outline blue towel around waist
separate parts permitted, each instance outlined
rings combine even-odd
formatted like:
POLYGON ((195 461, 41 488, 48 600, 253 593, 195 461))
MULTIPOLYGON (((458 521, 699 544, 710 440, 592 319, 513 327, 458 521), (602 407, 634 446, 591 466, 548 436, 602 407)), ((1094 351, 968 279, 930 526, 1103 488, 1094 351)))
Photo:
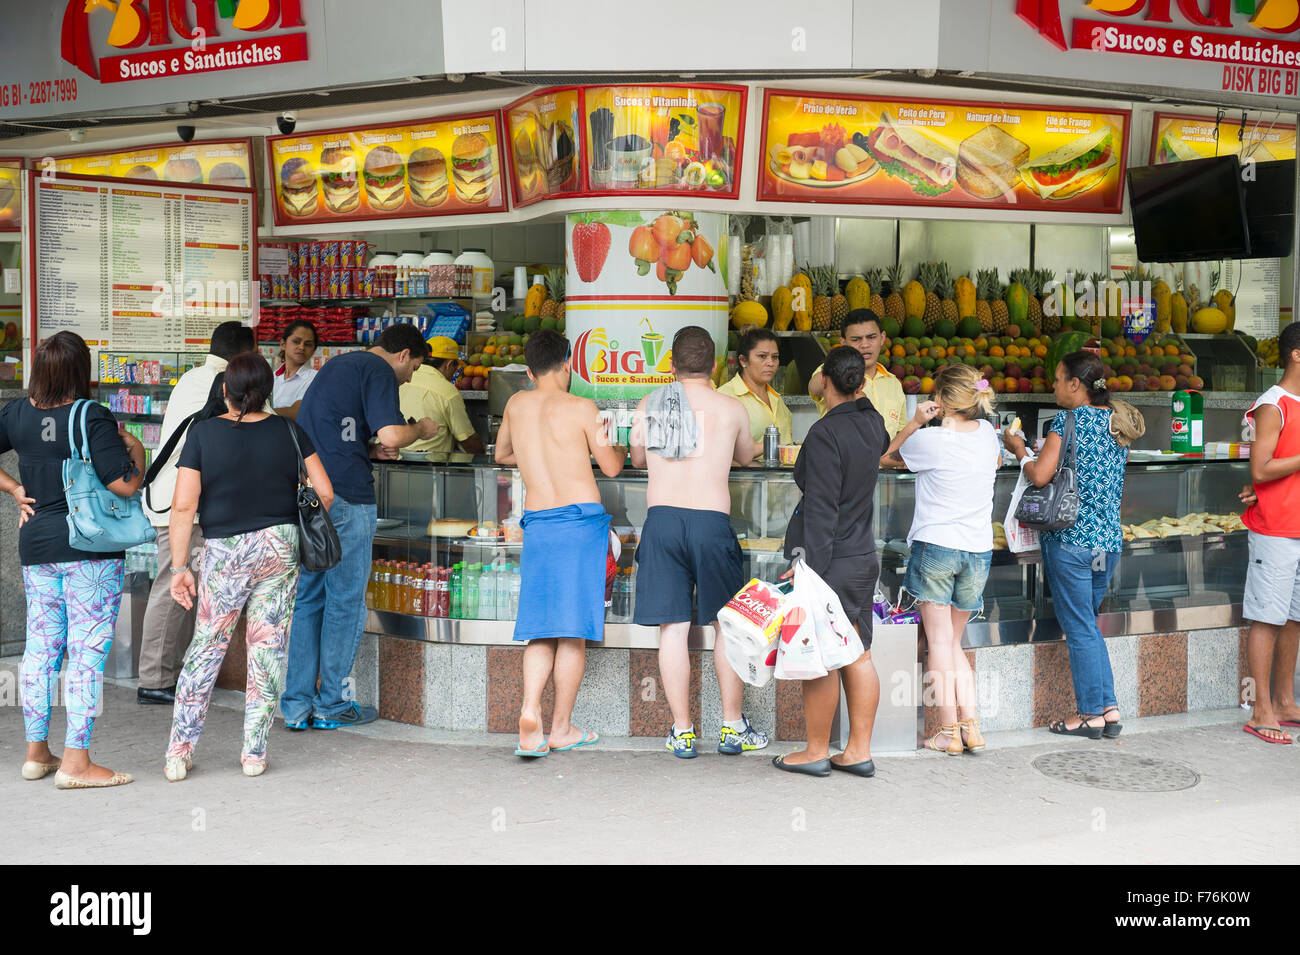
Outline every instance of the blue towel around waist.
POLYGON ((568 638, 598 641, 603 639, 605 610, 604 601, 606 566, 611 518, 600 503, 584 503, 537 511, 525 511, 521 521, 523 532, 520 599, 513 639, 519 642, 543 638, 568 638))

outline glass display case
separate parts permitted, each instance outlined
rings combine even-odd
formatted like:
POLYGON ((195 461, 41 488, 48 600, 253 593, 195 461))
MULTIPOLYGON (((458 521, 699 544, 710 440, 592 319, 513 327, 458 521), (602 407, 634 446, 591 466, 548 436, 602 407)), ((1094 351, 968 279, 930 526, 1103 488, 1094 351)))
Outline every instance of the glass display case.
MULTIPOLYGON (((388 611, 371 623, 382 632, 419 634, 390 618, 402 615, 481 621, 513 621, 517 604, 524 488, 518 471, 469 454, 430 454, 377 466, 378 524, 367 602, 374 611, 388 611)), ((1129 465, 1121 518, 1128 540, 1102 610, 1104 633, 1147 632, 1231 625, 1238 617, 1246 567, 1246 533, 1240 526, 1239 490, 1249 482, 1247 461, 1187 460, 1129 465)), ((985 612, 968 627, 968 646, 1060 638, 1039 554, 996 550, 985 594, 985 612)), ((748 575, 773 580, 787 568, 781 549, 788 520, 800 499, 791 469, 736 468, 731 475, 732 523, 745 553, 748 575)), ((630 624, 635 603, 635 544, 646 513, 646 472, 627 468, 618 478, 595 477, 602 499, 622 544, 618 573, 608 595, 607 623, 630 624)), ((875 528, 881 561, 880 593, 894 606, 899 602, 916 486, 912 474, 887 471, 880 476, 876 496, 875 528)), ((1018 472, 1009 468, 998 472, 992 518, 1000 522, 1006 514, 1018 472)), ((493 638, 509 640, 509 627, 493 638)))

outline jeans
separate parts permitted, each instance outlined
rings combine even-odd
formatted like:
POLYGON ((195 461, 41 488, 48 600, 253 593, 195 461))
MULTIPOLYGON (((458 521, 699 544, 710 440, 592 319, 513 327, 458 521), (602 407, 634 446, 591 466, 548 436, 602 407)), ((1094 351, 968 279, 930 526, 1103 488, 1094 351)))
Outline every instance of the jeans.
POLYGON ((340 539, 342 557, 340 563, 326 572, 302 572, 299 579, 290 636, 288 669, 281 706, 285 720, 293 723, 314 716, 331 717, 351 708, 355 694, 345 687, 359 647, 366 618, 365 593, 369 579, 377 513, 376 503, 355 504, 336 496, 329 514, 340 539))
POLYGON ((1102 714, 1105 708, 1117 704, 1109 655, 1097 622, 1097 613, 1118 563, 1119 555, 1081 547, 1045 537, 1041 543, 1043 563, 1051 590, 1057 620, 1066 637, 1078 713, 1093 716, 1102 714))

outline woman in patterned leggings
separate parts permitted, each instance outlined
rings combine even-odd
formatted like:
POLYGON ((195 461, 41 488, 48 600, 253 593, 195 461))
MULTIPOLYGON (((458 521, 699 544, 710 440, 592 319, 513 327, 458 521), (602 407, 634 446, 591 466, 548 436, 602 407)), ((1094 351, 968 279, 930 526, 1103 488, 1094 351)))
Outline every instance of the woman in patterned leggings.
MULTIPOLYGON (((20 674, 27 747, 22 778, 35 781, 54 771, 56 788, 97 788, 131 783, 132 777, 92 763, 87 750, 95 720, 101 709, 103 671, 112 642, 123 586, 123 553, 91 553, 70 548, 61 465, 70 455, 68 428, 73 401, 90 397, 90 353, 83 339, 65 330, 40 343, 34 354, 29 397, 12 400, 0 412, 0 452, 18 451, 21 483, 0 469, 0 490, 13 496, 20 510, 19 554, 23 570, 27 610, 27 638, 20 674), (63 759, 54 756, 48 746, 49 722, 62 661, 66 653, 65 705, 67 720, 63 759)), ((132 436, 120 433, 111 413, 93 402, 86 413, 86 426, 94 469, 108 490, 124 498, 135 495, 144 473, 144 447, 132 436)))
POLYGON ((165 760, 164 776, 170 781, 184 780, 189 769, 220 667, 239 616, 246 612, 247 675, 244 733, 241 761, 245 775, 258 776, 265 770, 267 736, 284 682, 289 631, 299 574, 297 518, 298 456, 287 429, 293 428, 305 459, 308 476, 326 509, 333 501, 332 486, 307 434, 293 422, 261 411, 272 394, 273 374, 262 356, 247 352, 230 360, 223 379, 228 413, 192 425, 180 459, 169 525, 172 556, 171 596, 188 609, 197 595, 198 613, 194 637, 184 659, 176 690, 173 725, 165 760), (205 540, 198 585, 185 559, 196 508, 205 540))

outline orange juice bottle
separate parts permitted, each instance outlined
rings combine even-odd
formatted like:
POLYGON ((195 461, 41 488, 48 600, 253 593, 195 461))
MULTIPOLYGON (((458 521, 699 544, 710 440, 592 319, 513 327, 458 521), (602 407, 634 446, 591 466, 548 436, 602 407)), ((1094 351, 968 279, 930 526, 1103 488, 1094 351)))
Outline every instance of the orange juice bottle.
POLYGON ((387 611, 391 610, 391 580, 392 564, 388 561, 381 561, 378 594, 378 603, 379 609, 387 611))
POLYGON ((397 562, 392 604, 393 611, 404 614, 407 610, 409 595, 409 565, 405 562, 397 562))

